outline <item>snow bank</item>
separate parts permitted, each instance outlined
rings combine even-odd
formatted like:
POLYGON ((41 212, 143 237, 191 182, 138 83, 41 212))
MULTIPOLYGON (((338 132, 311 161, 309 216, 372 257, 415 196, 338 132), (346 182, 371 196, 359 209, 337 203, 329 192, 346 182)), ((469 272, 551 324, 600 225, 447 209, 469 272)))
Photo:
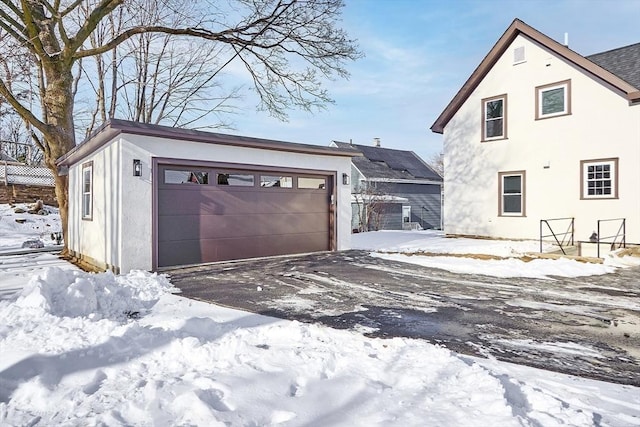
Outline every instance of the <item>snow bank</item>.
MULTIPOLYGON (((353 249, 359 249, 386 252, 409 253, 423 252, 432 253, 467 254, 484 254, 505 257, 520 256, 528 252, 539 252, 539 241, 522 241, 457 238, 447 238, 442 231, 431 230, 417 231, 398 231, 386 230, 384 231, 357 233, 353 234, 351 245, 353 249)), ((552 247, 547 245, 544 249, 552 247)))
POLYGON ((54 268, 47 268, 42 274, 33 277, 26 286, 16 302, 17 306, 25 308, 39 308, 50 314, 57 316, 77 317, 86 316, 92 319, 110 318, 116 319, 135 315, 150 308, 158 299, 161 295, 167 292, 178 291, 170 283, 166 277, 142 271, 133 271, 124 276, 117 276, 109 272, 97 274, 88 274, 77 271, 54 268))
MULTIPOLYGON (((522 277, 546 279, 553 276, 562 277, 577 277, 608 274, 614 272, 616 268, 640 265, 640 258, 631 256, 621 257, 614 253, 608 254, 603 264, 585 263, 565 258, 555 259, 536 259, 526 262, 518 258, 525 254, 539 251, 539 241, 519 241, 460 238, 446 238, 441 231, 425 230, 427 231, 385 231, 358 233, 352 235, 352 248, 373 251, 371 255, 375 257, 466 274, 479 274, 497 277, 522 277), (452 257, 445 254, 470 255, 488 255, 507 259, 476 259, 472 257, 452 257)), ((548 245, 542 249, 549 249, 548 245)))
POLYGON ((569 259, 559 259, 555 260, 543 259, 537 259, 527 262, 514 258, 499 260, 486 260, 458 257, 436 256, 426 256, 402 254, 372 253, 371 256, 390 260, 414 264, 426 267, 442 269, 456 273, 471 274, 480 274, 489 276, 506 278, 513 277, 521 277, 547 279, 552 276, 563 277, 577 277, 608 274, 615 271, 615 267, 610 265, 585 263, 569 259))

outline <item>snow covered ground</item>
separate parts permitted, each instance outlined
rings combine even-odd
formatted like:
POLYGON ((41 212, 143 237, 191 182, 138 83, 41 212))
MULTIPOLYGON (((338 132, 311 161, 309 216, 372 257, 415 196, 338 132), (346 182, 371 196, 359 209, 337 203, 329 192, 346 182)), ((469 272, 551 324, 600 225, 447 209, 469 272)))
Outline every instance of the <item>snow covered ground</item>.
MULTIPOLYGON (((519 277, 546 278, 550 276, 575 277, 606 274, 613 272, 616 268, 640 265, 640 258, 628 256, 620 257, 613 254, 606 257, 603 264, 585 263, 570 259, 536 259, 525 261, 520 258, 529 253, 538 253, 540 248, 538 241, 520 241, 459 238, 446 238, 442 231, 427 230, 423 231, 383 231, 352 234, 352 248, 357 249, 370 250, 372 256, 430 267, 444 269, 452 272, 468 274, 480 274, 498 277, 519 277), (487 255, 502 259, 477 259, 473 255, 487 255)), ((551 245, 545 245, 542 250, 549 250, 551 245)))
POLYGON ((462 356, 417 339, 369 339, 359 333, 276 319, 181 298, 164 276, 138 271, 118 276, 109 273, 89 274, 70 267, 46 267, 46 263, 64 264, 49 254, 0 258, 0 288, 23 289, 4 293, 0 301, 0 425, 202 426, 558 426, 640 426, 640 388, 574 377, 496 361, 462 356))
POLYGON ((40 240, 44 246, 52 246, 56 245, 56 241, 51 239, 51 233, 61 232, 61 228, 60 219, 57 208, 45 205, 44 210, 50 213, 46 215, 30 214, 26 212, 30 209, 31 204, 17 204, 14 208, 6 204, 0 204, 0 253, 22 248, 22 244, 28 240, 40 240), (15 213, 16 208, 24 210, 24 213, 15 213))

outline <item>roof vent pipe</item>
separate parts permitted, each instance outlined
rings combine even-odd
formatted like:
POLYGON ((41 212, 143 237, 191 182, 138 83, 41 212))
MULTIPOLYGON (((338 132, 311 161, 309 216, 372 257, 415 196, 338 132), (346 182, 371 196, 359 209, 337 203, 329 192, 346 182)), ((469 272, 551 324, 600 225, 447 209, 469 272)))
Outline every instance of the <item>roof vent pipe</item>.
POLYGON ((381 146, 381 142, 380 138, 376 137, 377 138, 373 138, 374 142, 374 146, 376 147, 380 147, 381 146))
POLYGON ((565 47, 569 47, 569 34, 570 33, 566 32, 564 34, 564 45, 565 47))

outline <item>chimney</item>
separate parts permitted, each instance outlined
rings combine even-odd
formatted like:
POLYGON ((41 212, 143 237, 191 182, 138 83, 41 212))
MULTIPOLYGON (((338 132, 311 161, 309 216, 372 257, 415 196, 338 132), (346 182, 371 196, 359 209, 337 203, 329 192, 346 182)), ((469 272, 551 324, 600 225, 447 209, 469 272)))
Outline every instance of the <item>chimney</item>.
POLYGON ((373 138, 374 142, 374 146, 376 147, 380 147, 381 146, 381 142, 380 138, 376 137, 377 138, 373 138))

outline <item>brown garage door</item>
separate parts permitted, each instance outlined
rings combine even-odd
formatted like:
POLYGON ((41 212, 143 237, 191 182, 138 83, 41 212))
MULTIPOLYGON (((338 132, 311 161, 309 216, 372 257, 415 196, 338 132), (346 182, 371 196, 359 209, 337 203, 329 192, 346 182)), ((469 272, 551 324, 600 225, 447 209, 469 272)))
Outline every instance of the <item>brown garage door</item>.
POLYGON ((330 216, 331 176, 313 175, 275 171, 262 172, 253 170, 227 169, 166 165, 159 165, 158 170, 158 267, 192 264, 238 259, 329 250, 331 245, 332 222, 330 216))

